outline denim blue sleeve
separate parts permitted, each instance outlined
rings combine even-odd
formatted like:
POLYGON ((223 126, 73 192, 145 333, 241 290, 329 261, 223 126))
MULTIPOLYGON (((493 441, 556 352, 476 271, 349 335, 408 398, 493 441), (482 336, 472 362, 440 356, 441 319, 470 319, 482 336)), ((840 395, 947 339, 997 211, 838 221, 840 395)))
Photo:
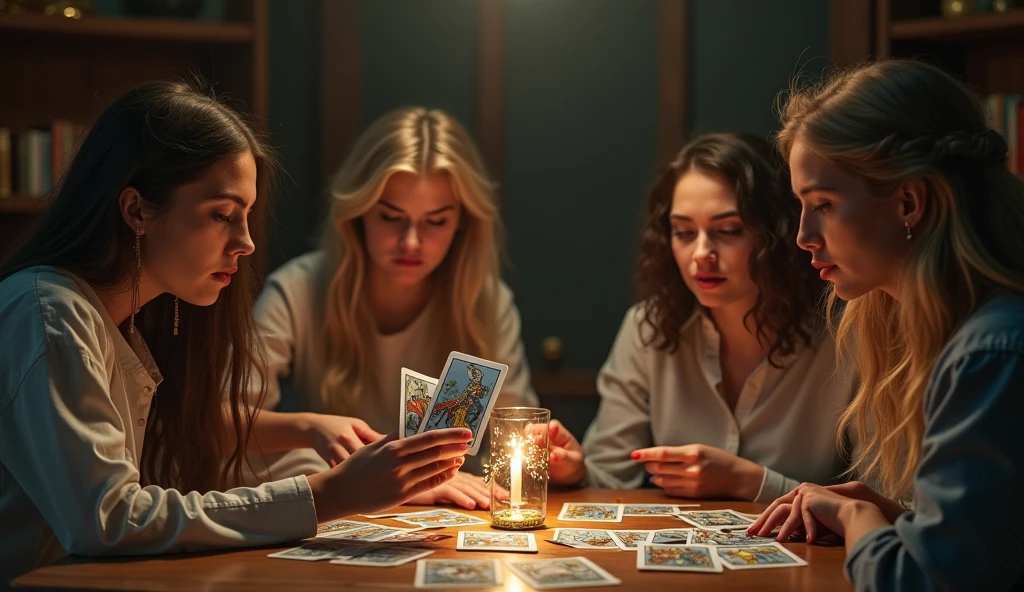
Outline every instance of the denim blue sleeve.
POLYGON ((846 559, 847 575, 858 590, 957 590, 980 589, 1003 590, 1024 584, 1024 512, 1020 506, 1024 489, 1024 351, 1016 348, 967 352, 940 363, 925 395, 925 429, 921 457, 915 476, 914 509, 900 517, 893 526, 871 531, 856 544, 846 559))

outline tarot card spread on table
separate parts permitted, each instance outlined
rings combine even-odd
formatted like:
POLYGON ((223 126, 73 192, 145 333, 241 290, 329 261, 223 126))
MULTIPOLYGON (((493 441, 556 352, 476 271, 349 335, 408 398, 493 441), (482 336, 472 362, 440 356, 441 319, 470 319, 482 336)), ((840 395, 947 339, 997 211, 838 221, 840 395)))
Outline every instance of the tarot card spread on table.
POLYGON ((481 446, 489 415, 494 406, 507 371, 506 365, 452 351, 448 358, 418 432, 457 427, 469 428, 474 435, 466 455, 475 455, 481 446))

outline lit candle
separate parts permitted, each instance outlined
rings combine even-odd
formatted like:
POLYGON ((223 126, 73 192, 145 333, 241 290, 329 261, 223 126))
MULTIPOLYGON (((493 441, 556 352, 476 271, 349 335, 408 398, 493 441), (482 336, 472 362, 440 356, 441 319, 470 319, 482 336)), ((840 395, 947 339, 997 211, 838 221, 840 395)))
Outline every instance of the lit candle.
POLYGON ((522 503, 522 457, 519 449, 517 448, 514 456, 512 457, 510 466, 511 482, 511 496, 510 503, 513 508, 518 508, 522 503))

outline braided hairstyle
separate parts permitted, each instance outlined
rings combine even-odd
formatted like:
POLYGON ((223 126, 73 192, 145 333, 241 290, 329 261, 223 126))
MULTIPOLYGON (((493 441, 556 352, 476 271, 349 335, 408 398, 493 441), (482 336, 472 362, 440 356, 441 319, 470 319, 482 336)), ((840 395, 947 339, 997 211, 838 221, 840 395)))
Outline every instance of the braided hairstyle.
MULTIPOLYGON (((924 428, 922 399, 933 366, 956 327, 974 311, 986 296, 996 289, 1024 295, 1024 182, 1006 168, 1007 144, 1000 134, 988 128, 980 97, 937 67, 913 60, 884 60, 858 66, 807 88, 793 88, 781 112, 783 127, 777 138, 782 155, 788 158, 796 140, 842 169, 861 178, 872 193, 882 199, 893 195, 906 181, 921 180, 927 193, 922 219, 915 229, 900 274, 897 299, 877 289, 847 303, 837 330, 837 343, 856 362, 860 380, 858 393, 842 419, 842 427, 853 424, 864 446, 852 469, 878 481, 888 494, 901 497, 911 491, 924 428)), ((830 306, 837 301, 833 291, 830 306)))

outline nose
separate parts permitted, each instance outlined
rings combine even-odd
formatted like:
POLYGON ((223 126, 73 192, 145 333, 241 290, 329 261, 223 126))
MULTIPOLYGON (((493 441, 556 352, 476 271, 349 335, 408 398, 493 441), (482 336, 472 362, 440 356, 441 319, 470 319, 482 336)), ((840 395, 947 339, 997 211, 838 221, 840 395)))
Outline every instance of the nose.
POLYGON ((717 254, 714 249, 714 244, 706 232, 699 232, 696 241, 694 253, 694 260, 701 266, 711 265, 717 262, 717 254))
POLYGON ((805 212, 802 211, 796 239, 796 242, 799 248, 813 253, 820 249, 823 245, 823 240, 820 230, 816 221, 809 219, 805 212))
POLYGON ((228 253, 237 256, 242 256, 251 255, 255 250, 255 246, 251 238, 247 224, 241 224, 238 232, 234 234, 228 246, 228 253))
POLYGON ((415 252, 420 248, 421 243, 417 226, 415 223, 409 223, 408 226, 403 234, 401 242, 402 249, 406 252, 415 252))

